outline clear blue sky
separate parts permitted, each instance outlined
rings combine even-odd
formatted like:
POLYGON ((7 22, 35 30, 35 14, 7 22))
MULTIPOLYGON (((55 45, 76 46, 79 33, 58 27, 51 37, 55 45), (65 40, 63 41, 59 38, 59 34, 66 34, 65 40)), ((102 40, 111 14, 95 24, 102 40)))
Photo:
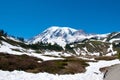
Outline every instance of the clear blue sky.
POLYGON ((22 36, 20 37, 30 38, 40 33, 47 28, 51 26, 68 26, 72 28, 78 29, 82 29, 89 33, 106 33, 116 31, 120 31, 120 0, 0 0, 0 29, 4 29, 9 34, 16 36, 22 36))

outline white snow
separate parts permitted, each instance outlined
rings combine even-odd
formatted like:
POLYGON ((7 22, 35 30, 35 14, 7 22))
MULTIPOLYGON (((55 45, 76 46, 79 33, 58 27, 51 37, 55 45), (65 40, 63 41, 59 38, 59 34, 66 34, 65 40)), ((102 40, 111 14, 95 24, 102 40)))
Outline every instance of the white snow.
POLYGON ((82 48, 88 53, 88 51, 86 47, 82 48))
POLYGON ((74 45, 70 45, 70 47, 74 47, 74 45))
MULTIPOLYGON (((99 70, 99 68, 109 66, 116 64, 120 64, 120 61, 118 60, 112 60, 110 61, 105 61, 93 62, 89 62, 90 66, 89 66, 85 69, 88 70, 84 73, 72 74, 61 75, 55 74, 50 74, 45 72, 43 73, 36 73, 38 74, 29 73, 22 71, 14 71, 10 72, 8 71, 4 71, 0 70, 0 80, 103 80, 103 72, 102 74, 99 70)), ((54 60, 63 59, 65 58, 60 58, 60 56, 69 56, 74 55, 70 53, 58 52, 52 51, 48 51, 41 53, 35 53, 35 51, 31 49, 25 49, 19 46, 14 46, 6 42, 2 41, 1 40, 2 44, 0 44, 0 52, 4 52, 9 54, 20 55, 25 54, 31 56, 32 56, 43 59, 43 61, 50 60, 54 60), (20 51, 15 51, 11 49, 17 49, 21 51, 19 52, 20 51), (52 55, 51 57, 49 56, 44 56, 47 55, 52 55), (52 57, 54 56, 59 56, 57 57, 52 57)), ((60 37, 58 38, 52 39, 48 42, 52 42, 55 41, 61 45, 65 46, 65 40, 60 37)), ((81 51, 80 48, 79 48, 75 50, 74 50, 79 56, 79 54, 86 55, 88 51, 86 47, 82 48, 86 51, 81 51)), ((113 45, 110 45, 109 49, 107 50, 110 51, 111 49, 111 53, 107 54, 109 55, 117 53, 113 50, 113 45)), ((86 36, 86 35, 84 36, 82 35, 78 37, 76 36, 78 39, 82 38, 82 39, 86 37, 89 38, 92 36, 86 36)), ((71 41, 75 40, 70 34, 67 38, 71 41)), ((68 34, 69 33, 68 28, 64 27, 64 31, 68 34)), ((99 53, 91 53, 92 56, 92 54, 95 55, 99 55, 99 53)), ((57 27, 53 27, 53 31, 59 28, 57 28, 57 27)), ((73 32, 77 30, 71 29, 73 32)), ((103 35, 104 38, 107 35, 103 35)), ((10 38, 10 39, 15 41, 14 39, 10 38)), ((49 35, 45 37, 50 37, 49 35)), ((93 46, 95 45, 89 44, 92 46, 93 46)), ((37 40, 38 41, 40 38, 37 39, 37 40)), ((38 61, 39 63, 42 61, 38 61)), ((73 44, 72 46, 74 47, 73 44)), ((63 31, 62 33, 64 33, 63 31)))
POLYGON ((120 32, 116 32, 118 33, 112 34, 111 38, 119 34, 120 34, 120 32))
POLYGON ((106 37, 111 33, 108 33, 104 34, 97 34, 96 36, 104 38, 106 37))
POLYGON ((101 54, 99 52, 95 52, 90 54, 91 55, 99 56, 101 54))
POLYGON ((90 66, 86 68, 88 70, 84 73, 80 73, 76 74, 71 75, 73 74, 60 75, 56 74, 50 74, 45 72, 43 73, 36 73, 38 74, 29 73, 22 71, 14 71, 10 72, 8 71, 4 71, 0 70, 0 80, 103 80, 103 72, 102 74, 99 70, 99 68, 109 66, 116 64, 120 64, 120 61, 118 60, 113 60, 111 61, 105 61, 93 62, 89 62, 90 66))
POLYGON ((12 37, 8 36, 7 37, 7 38, 17 42, 22 42, 12 37))
POLYGON ((78 30, 67 27, 66 27, 53 26, 49 28, 44 31, 40 34, 34 37, 30 40, 27 42, 32 43, 34 43, 32 44, 39 42, 50 43, 54 44, 52 43, 57 43, 59 45, 63 47, 65 47, 66 44, 75 42, 84 40, 85 39, 89 39, 93 37, 96 37, 100 39, 100 38, 104 38, 108 36, 108 34, 88 34, 86 33, 82 30, 78 30))
POLYGON ((60 55, 63 56, 68 57, 74 55, 70 53, 64 53, 60 55))
MULTIPOLYGON (((35 53, 35 51, 31 49, 28 49, 28 50, 20 47, 14 46, 10 44, 3 41, 2 40, 2 45, 0 45, 0 52, 7 53, 8 54, 21 55, 26 54, 27 55, 36 57, 41 59, 45 61, 47 60, 51 60, 64 59, 62 58, 53 57, 45 56, 42 54, 35 53), (21 51, 15 51, 11 49, 16 49, 21 51)), ((61 52, 49 52, 45 53, 47 54, 51 53, 49 54, 55 54, 56 55, 60 53, 61 52)))
POLYGON ((118 52, 113 50, 113 45, 111 44, 107 51, 110 53, 106 54, 108 56, 114 55, 117 54, 117 53, 118 52))
POLYGON ((109 42, 111 43, 115 41, 120 41, 120 38, 113 38, 115 39, 111 39, 109 42))
POLYGON ((52 27, 51 27, 47 29, 40 34, 36 36, 32 39, 27 42, 32 43, 33 43, 33 44, 38 42, 42 42, 41 41, 45 43, 53 43, 51 44, 56 43, 59 45, 63 47, 68 43, 76 42, 77 41, 81 41, 85 39, 88 39, 92 37, 96 36, 98 35, 87 34, 83 31, 82 30, 78 30, 67 27, 62 27, 54 26, 52 27))
POLYGON ((89 43, 91 46, 95 48, 95 46, 91 43, 89 43))
POLYGON ((75 53, 78 55, 80 55, 80 50, 81 52, 80 48, 76 48, 78 49, 74 49, 75 53))
POLYGON ((51 51, 48 51, 44 52, 44 55, 56 56, 59 57, 64 56, 67 57, 72 55, 64 52, 61 52, 51 51))
POLYGON ((66 35, 66 38, 67 36, 70 40, 69 36, 70 38, 72 36, 72 32, 73 34, 76 30, 77 32, 77 30, 67 27, 63 27, 53 26, 49 28, 44 31, 42 31, 44 32, 36 36, 31 40, 29 42, 35 43, 40 42, 42 42, 40 41, 47 43, 45 42, 52 43, 56 43, 62 46, 65 46, 66 44, 66 40, 64 36, 66 35))
POLYGON ((21 51, 25 51, 23 48, 15 46, 12 45, 3 41, 2 40, 2 45, 0 47, 0 52, 3 52, 11 54, 20 55, 24 54, 24 52, 18 52, 11 49, 17 49, 21 51))
POLYGON ((52 60, 57 60, 62 59, 64 58, 55 57, 51 57, 43 55, 43 54, 31 53, 32 54, 27 54, 27 55, 39 58, 43 60, 43 61, 52 60))

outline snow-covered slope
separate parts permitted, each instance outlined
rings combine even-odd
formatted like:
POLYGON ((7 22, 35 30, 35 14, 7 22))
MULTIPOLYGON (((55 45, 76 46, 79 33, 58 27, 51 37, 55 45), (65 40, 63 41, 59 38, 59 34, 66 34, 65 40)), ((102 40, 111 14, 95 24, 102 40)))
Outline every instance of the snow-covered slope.
POLYGON ((52 27, 51 27, 47 29, 40 34, 36 36, 31 40, 29 42, 35 43, 39 42, 43 41, 41 42, 48 43, 46 42, 51 43, 53 43, 51 44, 56 43, 60 45, 65 45, 67 41, 68 42, 71 41, 72 38, 71 37, 73 36, 74 32, 78 31, 77 30, 70 28, 64 27, 62 28, 54 26, 52 27), (68 40, 69 39, 71 40, 68 40))
POLYGON ((87 71, 84 73, 73 74, 61 75, 56 74, 42 73, 32 74, 34 73, 29 73, 22 71, 12 71, 14 72, 4 71, 0 70, 0 76, 1 74, 0 79, 1 80, 103 80, 103 78, 104 74, 99 71, 100 68, 109 66, 117 64, 120 64, 119 60, 114 60, 110 61, 105 61, 93 62, 95 63, 91 62, 89 63, 90 65, 91 66, 87 67, 87 71))
POLYGON ((77 31, 77 34, 80 34, 77 30, 71 28, 65 27, 60 27, 55 26, 51 27, 46 30, 40 34, 36 36, 31 40, 29 41, 33 43, 42 42, 40 41, 47 43, 45 42, 52 43, 56 43, 60 45, 65 45, 67 43, 71 42, 76 38, 73 38, 72 39, 73 35, 77 35, 74 33, 77 31))
MULTIPOLYGON (((65 27, 58 27, 54 26, 54 27, 49 28, 42 33, 37 36, 36 36, 31 40, 28 42, 37 43, 37 42, 52 43, 52 44, 56 43, 62 46, 65 46, 65 44, 70 43, 72 44, 68 44, 67 47, 63 47, 66 49, 58 50, 53 50, 54 46, 53 46, 52 50, 46 47, 49 47, 47 46, 41 48, 41 46, 42 46, 46 45, 44 44, 37 45, 37 49, 36 46, 36 44, 27 44, 18 40, 8 36, 0 35, 0 52, 6 54, 4 53, 9 54, 20 55, 24 54, 42 59, 43 60, 38 62, 40 63, 45 61, 54 60, 63 60, 68 57, 74 56, 75 60, 77 58, 81 58, 89 60, 96 60, 94 59, 97 55, 97 57, 102 56, 111 56, 115 55, 120 52, 116 51, 114 51, 118 49, 118 51, 120 50, 120 48, 119 44, 115 45, 111 44, 116 41, 120 41, 120 33, 102 34, 103 35, 95 34, 88 34, 81 30, 76 30, 71 28, 65 27), (86 58, 88 57, 91 57, 91 59, 86 58), (77 43, 72 43, 72 42, 76 42, 77 43), (34 47, 36 48, 31 48, 34 47), (112 43, 109 43, 110 42, 112 43)), ((24 72, 25 71, 12 71, 14 72, 4 71, 0 70, 0 80, 29 80, 27 79, 32 80, 32 79, 39 80, 103 80, 103 72, 102 74, 99 70, 99 68, 109 66, 120 63, 118 59, 117 60, 105 61, 91 62, 86 62, 90 65, 87 67, 86 68, 86 72, 72 75, 72 74, 61 75, 55 74, 57 75, 47 73, 43 73, 41 72, 36 74, 24 72)), ((68 66, 70 64, 69 62, 68 66)))
POLYGON ((108 41, 112 43, 115 42, 119 43, 120 41, 120 32, 114 32, 110 34, 109 34, 107 38, 107 42, 108 41))
POLYGON ((30 40, 29 39, 29 43, 33 43, 33 44, 38 42, 51 43, 53 44, 56 43, 62 46, 65 46, 66 44, 76 42, 81 41, 85 39, 88 39, 93 37, 102 38, 100 37, 106 37, 106 33, 104 36, 103 35, 99 35, 93 34, 95 35, 91 34, 88 34, 81 30, 78 30, 67 27, 60 27, 54 26, 52 27, 51 27, 47 29, 40 34, 34 37, 30 40))
POLYGON ((29 56, 32 56, 42 59, 43 61, 50 60, 63 59, 58 57, 59 58, 57 58, 50 56, 52 57, 46 56, 44 55, 46 54, 47 56, 49 52, 49 55, 53 55, 53 52, 55 56, 56 55, 61 53, 63 52, 58 52, 50 51, 52 52, 48 51, 46 51, 45 50, 45 54, 39 54, 36 52, 36 50, 29 48, 31 47, 26 48, 20 45, 24 45, 24 46, 28 44, 25 44, 25 43, 18 40, 12 37, 8 36, 4 37, 6 36, 0 36, 0 53, 10 54, 17 55, 21 55, 25 54, 29 56))

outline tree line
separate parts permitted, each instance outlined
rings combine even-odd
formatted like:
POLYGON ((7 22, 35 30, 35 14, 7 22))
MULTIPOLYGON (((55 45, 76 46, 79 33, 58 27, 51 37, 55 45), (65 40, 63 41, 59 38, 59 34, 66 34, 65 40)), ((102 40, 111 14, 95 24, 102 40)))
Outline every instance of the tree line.
MULTIPOLYGON (((7 37, 8 36, 7 32, 6 32, 2 29, 0 29, 0 38, 2 36, 7 37)), ((19 40, 23 42, 25 41, 23 37, 19 37, 11 36, 12 37, 19 40)))

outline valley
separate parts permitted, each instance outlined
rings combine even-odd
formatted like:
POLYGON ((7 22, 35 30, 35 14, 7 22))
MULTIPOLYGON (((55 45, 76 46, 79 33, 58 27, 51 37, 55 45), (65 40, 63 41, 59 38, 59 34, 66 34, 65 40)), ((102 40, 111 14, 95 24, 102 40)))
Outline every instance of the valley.
POLYGON ((119 61, 120 57, 120 32, 115 32, 104 34, 88 34, 81 30, 72 29, 67 27, 62 28, 60 27, 54 27, 56 26, 49 28, 44 31, 40 34, 36 36, 29 40, 24 41, 23 39, 21 40, 18 39, 13 37, 6 34, 1 29, 0 34, 0 74, 4 73, 3 76, 7 75, 8 74, 12 76, 17 76, 17 73, 20 74, 22 73, 30 76, 27 78, 34 76, 34 77, 38 75, 44 75, 44 79, 40 79, 42 80, 46 79, 45 78, 45 75, 53 76, 51 80, 69 80, 71 79, 64 79, 69 75, 72 79, 70 80, 85 80, 89 80, 89 77, 92 80, 103 80, 103 78, 104 72, 102 72, 98 69, 120 63, 119 61), (80 79, 77 77, 80 76, 80 79), (56 78, 59 77, 59 79, 56 78), (74 79, 73 78, 75 75, 74 79))

